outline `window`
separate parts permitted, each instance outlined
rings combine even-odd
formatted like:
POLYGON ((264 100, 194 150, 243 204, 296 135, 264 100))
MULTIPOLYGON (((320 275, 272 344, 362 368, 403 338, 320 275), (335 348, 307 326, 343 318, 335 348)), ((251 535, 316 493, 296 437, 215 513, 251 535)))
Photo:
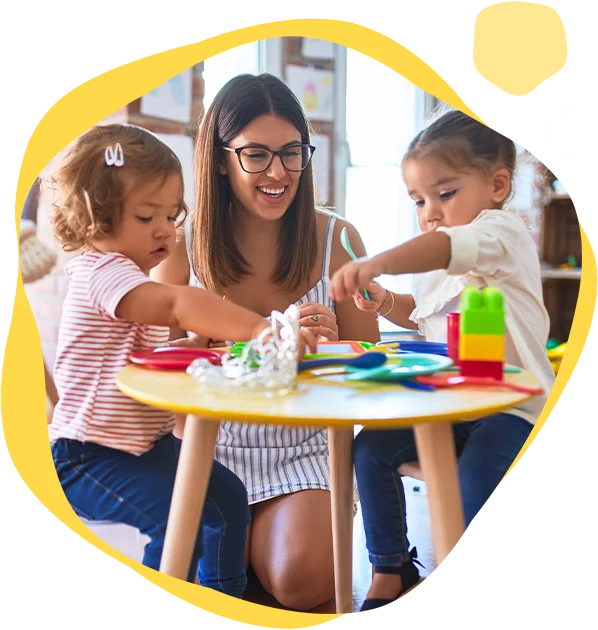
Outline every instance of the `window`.
MULTIPOLYGON (((351 163, 347 170, 345 217, 360 231, 368 254, 372 256, 412 238, 418 233, 414 205, 408 195, 401 176, 401 160, 410 142, 422 125, 423 117, 419 104, 423 93, 411 83, 393 70, 363 54, 347 49, 346 131, 351 163)), ((386 288, 399 293, 410 293, 412 289, 412 275, 384 276, 379 279, 386 288)), ((382 332, 402 330, 381 317, 380 328, 382 332)))
POLYGON ((260 65, 259 42, 253 42, 233 48, 205 60, 203 74, 205 84, 204 105, 207 109, 220 89, 234 76, 247 73, 256 74, 260 71, 260 65))

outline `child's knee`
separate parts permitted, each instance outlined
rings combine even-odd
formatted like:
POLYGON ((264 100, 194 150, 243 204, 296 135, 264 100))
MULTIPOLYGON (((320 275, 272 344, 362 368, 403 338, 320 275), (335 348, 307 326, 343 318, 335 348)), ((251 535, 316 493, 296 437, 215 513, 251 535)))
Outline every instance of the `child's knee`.
POLYGON ((365 463, 372 460, 378 451, 378 438, 375 431, 368 431, 362 430, 355 438, 353 446, 353 458, 355 462, 365 463))

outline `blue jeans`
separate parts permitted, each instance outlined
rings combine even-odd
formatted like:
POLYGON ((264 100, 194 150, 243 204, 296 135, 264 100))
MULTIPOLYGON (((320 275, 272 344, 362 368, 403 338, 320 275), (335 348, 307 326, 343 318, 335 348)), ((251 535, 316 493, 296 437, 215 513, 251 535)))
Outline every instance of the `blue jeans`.
MULTIPOLYGON (((73 440, 59 439, 52 443, 52 453, 59 480, 67 498, 76 513, 87 520, 109 521, 133 526, 151 538, 144 551, 143 565, 159 570, 176 470, 180 452, 181 441, 170 434, 158 440, 150 451, 138 456, 92 443, 84 443, 73 440)), ((214 461, 202 516, 187 580, 193 582, 197 572, 201 585, 241 598, 246 586, 245 559, 246 531, 250 520, 246 490, 240 479, 224 466, 214 461)))
MULTIPOLYGON (((417 460, 417 453, 413 430, 407 429, 390 431, 362 430, 354 440, 354 462, 362 509, 367 546, 371 564, 381 566, 405 563, 410 560, 407 532, 405 497, 401 476, 396 470, 404 463, 417 460)), ((518 416, 504 413, 471 422, 457 423, 453 426, 465 520, 467 527, 502 479, 524 444, 532 429, 532 425, 518 416)))

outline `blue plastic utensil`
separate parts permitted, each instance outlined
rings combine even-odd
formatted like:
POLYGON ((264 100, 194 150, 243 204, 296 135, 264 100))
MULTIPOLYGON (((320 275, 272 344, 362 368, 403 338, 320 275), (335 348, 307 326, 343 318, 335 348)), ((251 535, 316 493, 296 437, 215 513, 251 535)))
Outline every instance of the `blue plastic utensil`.
POLYGON ((310 360, 299 362, 298 367, 299 372, 327 367, 340 365, 345 366, 350 366, 362 370, 367 370, 372 368, 376 368, 384 364, 387 360, 387 355, 380 352, 370 351, 354 357, 342 357, 342 356, 310 360))
POLYGON ((426 391, 436 391, 436 387, 432 385, 423 384, 414 380, 406 379, 399 382, 404 387, 410 389, 426 391))
MULTIPOLYGON (((353 260, 357 260, 357 257, 353 251, 351 247, 346 226, 341 231, 340 237, 342 246, 353 260)), ((366 300, 370 301, 369 293, 364 288, 363 295, 366 300)))

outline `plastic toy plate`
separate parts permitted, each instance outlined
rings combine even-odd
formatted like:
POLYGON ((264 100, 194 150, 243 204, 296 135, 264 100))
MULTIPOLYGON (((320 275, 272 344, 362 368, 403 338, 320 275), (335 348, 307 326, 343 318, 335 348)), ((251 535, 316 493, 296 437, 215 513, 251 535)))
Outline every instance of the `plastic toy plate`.
POLYGON ((161 370, 176 370, 185 371, 190 364, 196 359, 200 358, 204 358, 214 365, 220 365, 221 362, 222 352, 200 348, 168 347, 162 347, 160 348, 135 352, 129 355, 129 360, 133 363, 146 367, 161 370))
POLYGON ((453 363, 452 359, 440 355, 411 353, 403 355, 398 359, 394 360, 379 367, 365 370, 346 367, 348 373, 345 377, 345 380, 368 380, 389 382, 393 382, 416 377, 422 375, 431 374, 451 367, 453 363))

